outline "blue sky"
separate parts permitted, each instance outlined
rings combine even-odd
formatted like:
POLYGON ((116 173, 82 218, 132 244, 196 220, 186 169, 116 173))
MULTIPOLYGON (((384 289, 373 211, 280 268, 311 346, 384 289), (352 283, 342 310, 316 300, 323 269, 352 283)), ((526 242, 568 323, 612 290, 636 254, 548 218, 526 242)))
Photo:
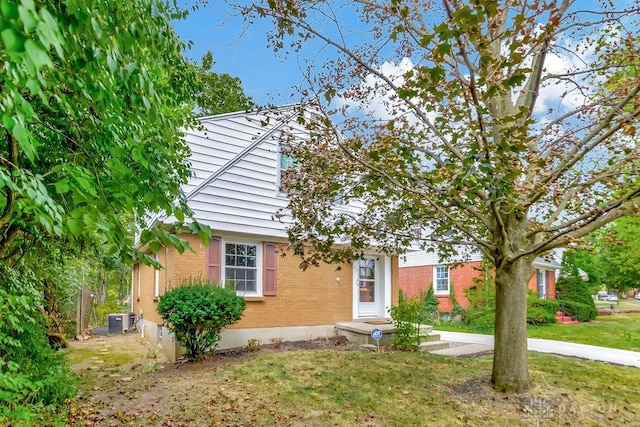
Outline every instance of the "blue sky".
POLYGON ((231 17, 231 11, 224 2, 215 0, 193 12, 184 20, 174 22, 174 27, 184 41, 192 41, 193 45, 187 54, 190 58, 199 59, 207 51, 212 51, 216 62, 212 71, 220 73, 228 73, 241 79, 246 94, 250 96, 259 104, 273 103, 278 104, 286 104, 299 101, 299 97, 294 99, 289 96, 293 93, 293 86, 301 82, 302 76, 299 70, 295 54, 285 58, 268 47, 266 38, 269 22, 261 19, 248 27, 241 17, 231 17))

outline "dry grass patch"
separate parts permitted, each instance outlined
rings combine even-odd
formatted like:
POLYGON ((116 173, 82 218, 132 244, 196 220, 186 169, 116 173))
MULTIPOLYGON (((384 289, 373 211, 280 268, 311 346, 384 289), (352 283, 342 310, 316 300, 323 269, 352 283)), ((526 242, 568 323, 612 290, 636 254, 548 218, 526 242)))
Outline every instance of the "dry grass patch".
POLYGON ((517 395, 495 393, 490 386, 491 356, 457 359, 418 353, 387 352, 379 353, 355 350, 353 346, 329 344, 318 350, 296 349, 283 342, 282 347, 249 354, 240 350, 196 363, 167 364, 166 368, 144 375, 142 367, 131 370, 134 375, 133 381, 114 383, 110 389, 102 383, 99 390, 93 390, 98 372, 90 370, 82 385, 85 395, 78 405, 76 421, 80 423, 91 422, 102 425, 238 426, 242 425, 341 426, 393 426, 434 425, 463 426, 574 425, 605 425, 640 424, 639 408, 640 392, 635 386, 640 380, 640 370, 550 355, 532 354, 530 368, 536 386, 529 392, 517 395))

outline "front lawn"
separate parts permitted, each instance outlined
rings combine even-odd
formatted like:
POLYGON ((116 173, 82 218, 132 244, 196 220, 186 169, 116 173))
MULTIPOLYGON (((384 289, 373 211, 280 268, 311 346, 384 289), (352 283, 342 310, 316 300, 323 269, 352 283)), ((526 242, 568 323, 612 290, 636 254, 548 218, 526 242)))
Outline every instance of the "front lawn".
MULTIPOLYGON (((488 384, 493 356, 454 358, 419 353, 391 352, 374 353, 349 347, 314 350, 289 350, 284 347, 280 350, 212 358, 196 363, 158 364, 157 369, 145 371, 146 357, 133 364, 129 361, 115 374, 113 365, 106 370, 100 365, 80 368, 82 382, 79 401, 71 410, 71 424, 184 426, 273 425, 317 426, 400 426, 429 425, 442 426, 631 425, 640 421, 640 370, 559 356, 531 353, 530 372, 536 387, 520 395, 495 393, 488 384)), ((132 339, 128 346, 113 345, 108 352, 116 361, 120 352, 129 353, 141 344, 132 339)), ((75 359, 79 364, 85 354, 75 359)))
POLYGON ((527 335, 531 338, 539 338, 573 342, 635 351, 640 351, 640 313, 619 313, 614 315, 604 316, 598 316, 595 321, 576 325, 570 325, 556 324, 545 326, 529 327, 527 335))
MULTIPOLYGON (((528 338, 539 338, 579 343, 635 351, 640 351, 640 313, 618 313, 608 316, 598 316, 595 321, 575 325, 555 324, 539 326, 528 326, 528 338)), ((440 324, 442 325, 434 325, 434 329, 460 332, 481 333, 493 334, 488 330, 480 330, 468 325, 440 324)))

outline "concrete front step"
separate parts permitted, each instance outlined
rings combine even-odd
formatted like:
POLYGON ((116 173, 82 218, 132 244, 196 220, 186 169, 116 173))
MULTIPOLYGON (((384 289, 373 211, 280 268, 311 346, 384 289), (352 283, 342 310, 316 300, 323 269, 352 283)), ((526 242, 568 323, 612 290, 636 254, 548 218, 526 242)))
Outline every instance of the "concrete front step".
POLYGON ((422 342, 427 342, 440 341, 441 335, 436 333, 430 332, 431 333, 422 334, 422 342))
POLYGON ((449 342, 441 341, 442 340, 439 340, 435 341, 430 341, 424 342, 420 344, 419 351, 424 352, 428 352, 445 349, 449 348, 449 342))
MULTIPOLYGON (((375 345, 376 341, 371 336, 372 329, 380 329, 383 334, 379 344, 383 346, 391 345, 392 340, 397 336, 395 332, 396 328, 392 323, 387 323, 345 322, 336 323, 336 333, 346 337, 350 342, 354 342, 362 345, 371 344, 375 345)), ((428 325, 420 325, 421 340, 423 343, 440 341, 440 334, 434 334, 432 326, 428 325)))

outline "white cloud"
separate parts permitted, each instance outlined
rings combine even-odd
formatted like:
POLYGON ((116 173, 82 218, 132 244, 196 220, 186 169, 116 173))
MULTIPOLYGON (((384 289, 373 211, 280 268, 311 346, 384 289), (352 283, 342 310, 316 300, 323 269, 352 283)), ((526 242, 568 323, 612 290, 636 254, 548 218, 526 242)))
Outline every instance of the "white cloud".
MULTIPOLYGON (((356 109, 365 113, 375 120, 386 121, 408 113, 410 122, 416 122, 415 116, 410 113, 407 103, 398 97, 397 93, 377 75, 371 73, 366 76, 361 84, 352 90, 354 93, 365 94, 357 97, 350 96, 350 91, 335 97, 332 101, 333 106, 340 108, 344 107, 349 110, 356 109)), ((404 57, 398 63, 386 61, 377 69, 382 75, 390 80, 398 87, 404 85, 406 73, 415 67, 410 58, 404 57)), ((433 119, 436 115, 429 113, 428 117, 433 119)))

